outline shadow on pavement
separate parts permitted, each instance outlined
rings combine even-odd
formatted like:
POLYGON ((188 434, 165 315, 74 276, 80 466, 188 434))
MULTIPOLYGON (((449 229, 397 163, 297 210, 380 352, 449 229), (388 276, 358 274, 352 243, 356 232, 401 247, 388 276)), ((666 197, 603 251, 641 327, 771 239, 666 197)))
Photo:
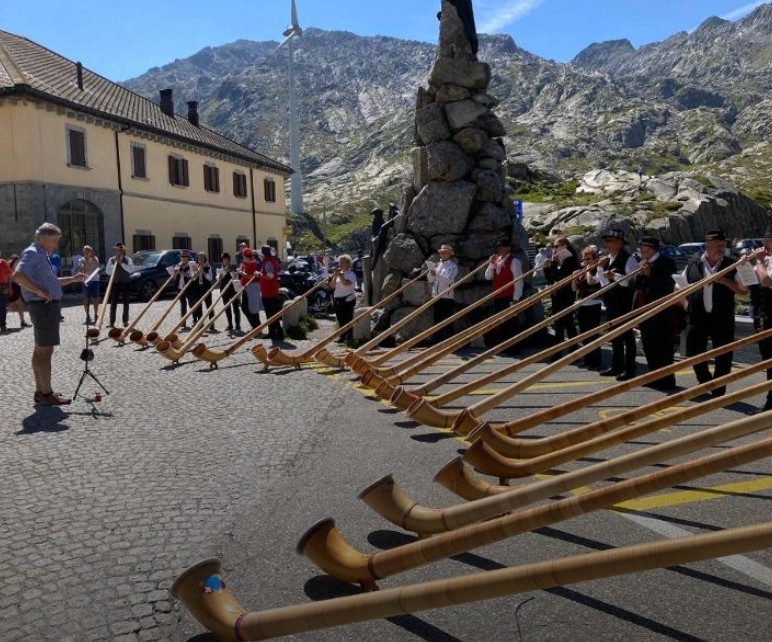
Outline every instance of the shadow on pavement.
POLYGON ((62 432, 70 429, 67 424, 62 423, 70 414, 64 412, 60 407, 54 406, 41 406, 36 408, 35 412, 22 420, 22 429, 16 432, 17 435, 31 434, 39 432, 62 432))

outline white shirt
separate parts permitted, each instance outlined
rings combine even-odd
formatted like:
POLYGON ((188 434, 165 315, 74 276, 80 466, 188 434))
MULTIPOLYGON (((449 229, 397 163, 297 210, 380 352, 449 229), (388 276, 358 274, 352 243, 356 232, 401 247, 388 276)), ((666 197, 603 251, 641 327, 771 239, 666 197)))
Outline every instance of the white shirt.
POLYGON ((427 280, 432 284, 432 295, 436 296, 441 293, 445 294, 440 298, 453 299, 453 292, 447 292, 448 288, 455 282, 458 274, 458 266, 452 258, 439 263, 436 267, 435 274, 428 273, 427 280))
POLYGON ((352 269, 342 272, 342 277, 349 281, 348 285, 343 284, 339 277, 336 279, 336 283, 334 291, 334 298, 348 298, 355 295, 356 281, 356 276, 352 269))
MULTIPOLYGON (((629 287, 632 278, 631 273, 635 271, 638 267, 638 263, 631 254, 625 264, 625 274, 613 273, 612 279, 610 280, 605 277, 603 270, 598 270, 598 283, 603 287, 610 285, 611 281, 618 282, 620 287, 629 287)), ((614 261, 617 255, 609 255, 610 262, 614 261)))
MULTIPOLYGON (((714 281, 703 286, 702 290, 704 310, 708 313, 712 312, 713 306, 713 289, 714 281)), ((710 266, 704 253, 701 257, 701 265, 703 278, 714 275, 720 262, 720 259, 715 266, 710 266)), ((688 267, 683 270, 681 274, 685 280, 687 276, 688 267)), ((741 283, 741 281, 738 274, 735 274, 735 282, 741 283)))

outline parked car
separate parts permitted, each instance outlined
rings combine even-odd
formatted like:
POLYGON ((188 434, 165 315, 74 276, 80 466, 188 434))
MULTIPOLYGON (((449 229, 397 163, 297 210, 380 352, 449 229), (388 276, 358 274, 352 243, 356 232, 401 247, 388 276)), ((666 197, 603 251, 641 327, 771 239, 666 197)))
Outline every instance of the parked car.
POLYGON ((659 249, 660 254, 670 258, 675 262, 676 268, 680 271, 684 269, 688 262, 689 258, 679 247, 672 245, 662 245, 659 249))
MULTIPOLYGON (((158 290, 170 278, 167 268, 175 266, 180 260, 180 249, 170 250, 143 250, 131 255, 135 270, 131 275, 131 296, 146 301, 153 297, 158 290)), ((100 276, 102 291, 106 290, 109 276, 103 272, 100 276)), ((176 285, 173 284, 167 288, 165 295, 176 291, 176 285)), ((191 261, 195 261, 196 252, 191 251, 191 261)))
POLYGON ((734 249, 735 253, 739 255, 745 251, 759 248, 763 247, 763 238, 743 238, 736 242, 734 249))
POLYGON ((705 242, 692 242, 679 245, 678 248, 690 259, 694 256, 700 254, 704 252, 705 246, 705 242))

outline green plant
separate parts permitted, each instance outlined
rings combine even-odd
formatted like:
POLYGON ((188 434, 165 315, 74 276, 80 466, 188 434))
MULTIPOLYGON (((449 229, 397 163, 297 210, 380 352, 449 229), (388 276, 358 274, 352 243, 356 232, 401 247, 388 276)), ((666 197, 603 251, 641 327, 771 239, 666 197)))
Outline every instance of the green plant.
POLYGON ((303 340, 307 338, 306 330, 301 325, 296 325, 290 326, 286 329, 286 335, 289 339, 296 340, 303 340))

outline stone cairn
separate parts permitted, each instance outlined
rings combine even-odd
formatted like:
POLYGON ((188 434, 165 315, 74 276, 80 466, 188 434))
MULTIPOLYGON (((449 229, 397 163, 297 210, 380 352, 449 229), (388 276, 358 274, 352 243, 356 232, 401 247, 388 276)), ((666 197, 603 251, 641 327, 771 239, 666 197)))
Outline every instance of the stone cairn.
MULTIPOLYGON (((522 243, 525 235, 522 226, 513 231, 513 206, 505 190, 506 153, 502 138, 506 130, 492 109, 499 102, 487 93, 491 72, 489 65, 477 60, 476 43, 472 44, 454 3, 442 0, 439 49, 427 86, 418 88, 415 116, 415 148, 413 152, 413 181, 405 190, 403 206, 387 236, 388 248, 376 261, 373 277, 375 302, 398 289, 413 270, 420 269, 426 259, 438 260, 436 252, 442 244, 452 245, 462 276, 495 252, 498 237, 514 235, 522 243)), ((381 316, 375 330, 400 320, 429 298, 429 288, 425 282, 414 285, 381 316)), ((490 286, 481 273, 475 282, 456 291, 455 300, 464 306, 490 292, 490 286)), ((415 334, 433 323, 430 311, 405 328, 398 341, 415 334)))

